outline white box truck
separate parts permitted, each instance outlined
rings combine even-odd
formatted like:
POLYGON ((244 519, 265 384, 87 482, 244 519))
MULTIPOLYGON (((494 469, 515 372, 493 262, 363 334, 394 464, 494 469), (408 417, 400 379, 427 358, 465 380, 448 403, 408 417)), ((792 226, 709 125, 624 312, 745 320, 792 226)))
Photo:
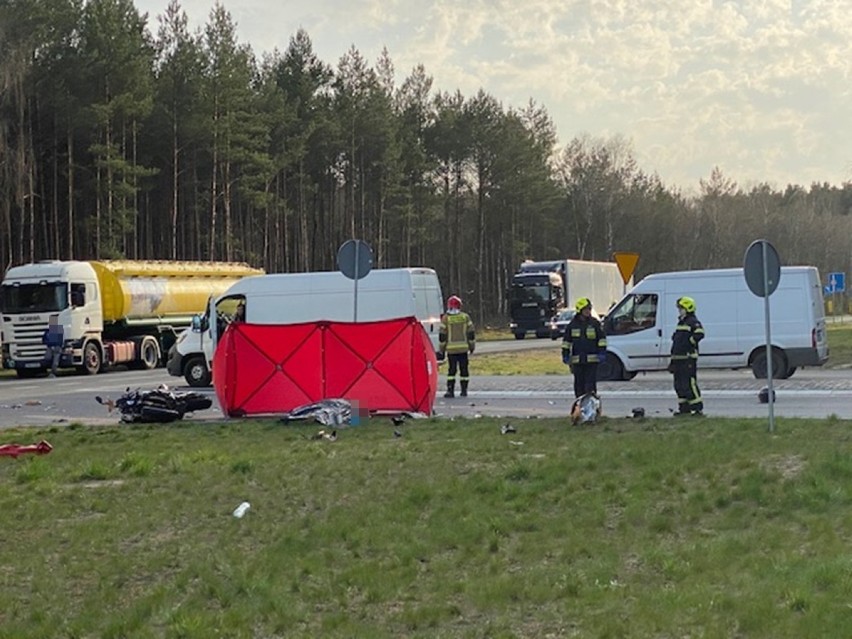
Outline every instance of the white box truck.
MULTIPOLYGON (((241 302, 245 304, 245 322, 255 324, 292 324, 322 321, 352 322, 356 320, 355 282, 336 271, 325 272, 273 274, 247 278, 235 284, 218 298, 211 299, 207 313, 193 327, 182 332, 169 353, 167 368, 171 375, 184 377, 192 387, 209 386, 212 379, 212 361, 218 336, 241 302), (210 322, 209 317, 216 317, 218 322, 210 322)), ((357 322, 368 322, 415 316, 419 319, 437 351, 443 304, 442 290, 436 273, 432 268, 375 269, 357 282, 357 322)))
MULTIPOLYGON (((767 371, 764 299, 754 295, 748 288, 741 268, 655 273, 641 280, 606 316, 603 324, 607 334, 607 362, 599 367, 599 380, 631 379, 639 371, 663 371, 668 367, 672 335, 677 322, 676 300, 684 295, 693 298, 697 306, 696 315, 705 328, 705 338, 700 341, 699 368, 735 369, 750 367, 756 378, 766 378, 767 371)), ((773 377, 789 378, 799 366, 822 366, 829 359, 822 289, 818 269, 811 266, 782 267, 778 288, 770 297, 770 309, 773 377)))
POLYGON ((528 331, 539 337, 551 337, 551 322, 562 310, 572 307, 578 297, 586 297, 590 299, 597 314, 602 315, 624 294, 625 286, 616 263, 567 259, 563 260, 536 262, 528 260, 521 264, 518 272, 513 275, 509 294, 510 328, 516 339, 524 339, 528 331))

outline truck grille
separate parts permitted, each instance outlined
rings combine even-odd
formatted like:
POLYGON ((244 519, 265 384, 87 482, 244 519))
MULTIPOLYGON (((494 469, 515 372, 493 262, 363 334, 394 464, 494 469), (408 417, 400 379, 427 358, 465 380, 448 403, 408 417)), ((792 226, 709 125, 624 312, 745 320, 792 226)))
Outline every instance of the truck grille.
POLYGON ((42 342, 42 337, 49 324, 45 322, 27 322, 27 323, 12 324, 11 339, 7 338, 10 349, 10 355, 14 360, 29 361, 41 361, 45 358, 46 348, 42 342))
POLYGON ((537 307, 523 307, 515 309, 515 320, 534 321, 540 321, 542 318, 540 309, 537 307))

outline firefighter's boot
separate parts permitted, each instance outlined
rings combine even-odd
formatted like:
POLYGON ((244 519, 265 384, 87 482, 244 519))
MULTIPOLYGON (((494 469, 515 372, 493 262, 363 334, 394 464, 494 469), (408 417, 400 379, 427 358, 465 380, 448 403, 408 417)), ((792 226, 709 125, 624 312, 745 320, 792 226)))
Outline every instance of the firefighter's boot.
POLYGON ((450 379, 447 383, 447 390, 444 395, 445 398, 455 398, 454 391, 455 381, 450 379))
POLYGON ((468 380, 461 380, 460 382, 460 386, 461 390, 460 395, 462 397, 467 397, 468 380))

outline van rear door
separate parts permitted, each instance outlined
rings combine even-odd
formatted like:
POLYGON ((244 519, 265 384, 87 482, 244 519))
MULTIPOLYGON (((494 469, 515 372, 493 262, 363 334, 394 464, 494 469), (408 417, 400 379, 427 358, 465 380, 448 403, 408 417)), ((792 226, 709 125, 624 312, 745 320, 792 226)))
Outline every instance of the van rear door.
POLYGON ((816 347, 818 358, 821 364, 828 360, 829 352, 826 327, 825 307, 821 282, 818 269, 812 268, 808 270, 808 285, 811 292, 811 302, 812 340, 812 345, 816 347))
POLYGON ((427 333, 436 351, 439 349, 439 336, 443 306, 443 299, 439 281, 436 273, 430 269, 411 269, 411 280, 415 304, 416 316, 427 333))

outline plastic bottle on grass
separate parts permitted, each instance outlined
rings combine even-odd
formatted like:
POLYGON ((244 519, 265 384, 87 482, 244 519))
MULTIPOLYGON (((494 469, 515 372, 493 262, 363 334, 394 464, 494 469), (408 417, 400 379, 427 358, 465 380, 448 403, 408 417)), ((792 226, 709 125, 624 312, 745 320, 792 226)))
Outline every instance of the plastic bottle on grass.
POLYGON ((251 507, 250 502, 244 501, 233 511, 233 516, 236 518, 242 518, 245 514, 251 507))

